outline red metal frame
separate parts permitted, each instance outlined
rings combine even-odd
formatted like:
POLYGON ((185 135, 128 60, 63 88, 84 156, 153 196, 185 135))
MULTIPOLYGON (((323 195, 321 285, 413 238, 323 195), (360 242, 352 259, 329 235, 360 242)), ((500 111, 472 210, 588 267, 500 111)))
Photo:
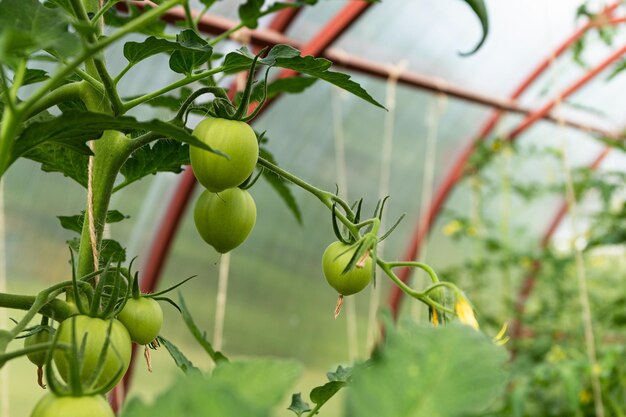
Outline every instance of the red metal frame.
MULTIPOLYGON (((483 126, 474 140, 464 148, 436 192, 434 200, 425 216, 424 220, 420 219, 415 228, 411 239, 402 259, 408 261, 416 259, 420 247, 427 237, 444 204, 454 188, 463 176, 463 170, 476 146, 488 136, 495 127, 503 113, 495 111, 483 126)), ((510 141, 514 139, 552 109, 556 103, 570 95, 622 55, 626 47, 622 47, 618 52, 613 54, 598 66, 592 70, 563 92, 558 99, 552 101, 539 110, 528 116, 509 136, 510 141)), ((591 28, 597 25, 592 20, 577 30, 567 39, 548 57, 541 62, 511 95, 511 99, 517 99, 550 65, 553 60, 560 56, 591 28)), ((398 316, 400 303, 404 294, 398 287, 394 286, 391 291, 388 302, 394 319, 398 316)), ((398 270, 398 276, 403 282, 407 282, 413 269, 406 267, 398 270)), ((614 3, 604 10, 603 15, 610 15, 620 4, 614 3)))
MULTIPOLYGON (((164 216, 158 232, 153 241, 148 258, 144 265, 141 280, 141 291, 146 292, 153 292, 157 286, 163 266, 183 215, 195 187, 196 181, 191 169, 186 169, 182 175, 164 216)), ((358 0, 351 2, 346 6, 320 31, 319 35, 314 38, 302 48, 302 55, 316 55, 325 49, 354 23, 373 3, 358 0)), ((293 20, 297 14, 290 11, 289 16, 284 16, 275 25, 284 31, 293 20)), ((123 380, 124 388, 126 392, 132 380, 132 372, 134 360, 136 356, 136 349, 133 349, 133 357, 130 367, 123 380)), ((288 9, 281 11, 287 13, 288 9)), ((283 71, 280 76, 285 76, 283 71)))

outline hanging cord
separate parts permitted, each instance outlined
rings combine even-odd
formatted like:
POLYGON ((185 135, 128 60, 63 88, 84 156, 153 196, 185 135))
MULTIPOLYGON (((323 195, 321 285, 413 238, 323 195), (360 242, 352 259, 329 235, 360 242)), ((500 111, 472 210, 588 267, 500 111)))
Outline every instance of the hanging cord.
MULTIPOLYGON (((393 139, 395 127, 396 104, 397 92, 397 83, 400 76, 406 69, 408 62, 404 60, 389 68, 388 73, 385 106, 388 110, 385 114, 382 142, 381 161, 378 196, 379 200, 384 199, 389 193, 389 185, 390 181, 393 144, 393 139)), ((379 328, 377 316, 380 304, 380 291, 378 287, 371 286, 369 304, 366 345, 368 349, 373 348, 377 340, 377 336, 379 333, 379 328)), ((385 240, 377 244, 377 252, 379 257, 384 257, 384 252, 385 240)), ((380 229, 385 230, 385 216, 380 220, 380 229)))
MULTIPOLYGON (((567 140, 563 120, 559 117, 559 128, 561 147, 563 170, 565 175, 566 187, 566 197, 573 236, 572 243, 572 247, 575 257, 575 265, 581 308, 581 317, 584 329, 584 336, 587 356, 591 367, 590 374, 594 401, 595 413, 596 417, 604 417, 604 407, 602 395, 602 390, 599 375, 601 370, 597 360, 593 323, 590 304, 585 265, 583 255, 584 244, 583 237, 578 231, 578 209, 575 194, 570 162, 567 150, 567 140)), ((561 105, 561 101, 559 99, 555 108, 559 109, 561 105)))
POLYGON ((223 340, 225 316, 225 312, 227 300, 227 290, 229 277, 230 263, 230 252, 221 256, 218 275, 218 289, 216 299, 216 307, 214 327, 213 343, 215 351, 221 351, 223 346, 223 340))
MULTIPOLYGON (((432 199, 434 188, 434 180, 438 131, 441 117, 447 107, 447 96, 443 94, 437 94, 429 103, 426 119, 427 132, 426 149, 424 156, 424 163, 420 211, 420 218, 421 220, 420 229, 424 231, 429 220, 427 215, 432 204, 432 199)), ((427 239, 425 239, 418 250, 420 262, 426 262, 428 254, 428 248, 427 239)), ((412 303, 411 314, 415 319, 419 319, 424 309, 420 303, 412 303)), ((418 274, 415 274, 412 280, 416 280, 418 274)))
MULTIPOLYGON (((345 138, 343 124, 343 117, 341 101, 344 98, 342 90, 335 87, 331 90, 333 112, 333 121, 335 156, 335 161, 337 177, 337 183, 340 197, 348 200, 348 192, 347 171, 345 155, 345 138)), ((358 356, 358 348, 357 315, 354 297, 345 297, 342 301, 345 306, 346 314, 346 324, 348 355, 350 362, 354 362, 358 356)), ((334 315, 337 316, 338 312, 334 315)))
MULTIPOLYGON (((93 201, 94 197, 93 193, 94 167, 94 156, 90 155, 88 161, 88 171, 87 204, 87 210, 89 234, 92 252, 94 270, 99 270, 99 258, 95 225, 93 201)), ((89 146, 93 153, 93 142, 90 142, 89 146)), ((97 284, 97 277, 95 283, 97 284)))
MULTIPOLYGON (((6 270, 6 248, 5 244, 6 240, 5 219, 4 200, 4 181, 0 180, 0 292, 7 293, 6 270)), ((10 363, 6 363, 0 371, 0 417, 10 417, 10 369, 10 363)), ((0 309, 0 329, 8 328, 7 309, 0 309)))

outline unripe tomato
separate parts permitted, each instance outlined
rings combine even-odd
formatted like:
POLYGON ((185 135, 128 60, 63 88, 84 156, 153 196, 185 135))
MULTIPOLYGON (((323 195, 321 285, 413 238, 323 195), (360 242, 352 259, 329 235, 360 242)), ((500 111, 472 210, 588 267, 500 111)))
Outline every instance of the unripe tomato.
MULTIPOLYGON (((92 387, 96 390, 103 389, 107 391, 113 388, 121 379, 129 366, 131 357, 131 341, 128 331, 118 320, 104 320, 83 315, 77 315, 64 320, 57 330, 58 334, 58 342, 72 346, 73 337, 72 333, 73 323, 75 324, 77 346, 79 350, 84 337, 86 339, 83 359, 80 365, 80 374, 82 382, 90 379, 97 369, 98 361, 106 340, 109 324, 112 321, 111 329, 104 363, 96 382, 92 387), (116 375, 121 368, 121 374, 116 375)), ((56 350, 53 359, 61 377, 67 382, 69 378, 70 361, 68 356, 72 351, 56 350)))
POLYGON ((104 397, 100 395, 75 397, 71 396, 65 396, 61 397, 49 392, 36 405, 30 417, 116 417, 110 406, 104 397))
MULTIPOLYGON (((51 332, 51 328, 45 326, 42 330, 25 338, 24 341, 24 347, 26 348, 35 345, 47 342, 52 340, 51 332)), ((47 352, 44 350, 39 352, 28 353, 27 357, 32 363, 41 368, 44 364, 46 360, 46 356, 47 352)))
POLYGON ((372 276, 372 259, 368 256, 365 263, 362 267, 357 266, 343 275, 342 272, 350 261, 357 248, 348 249, 351 246, 338 241, 332 243, 328 246, 323 254, 322 261, 323 271, 327 281, 339 294, 346 296, 359 292, 365 288, 371 280, 372 276), (341 253, 347 250, 344 254, 341 253))
POLYGON ((258 160, 259 149, 256 135, 251 127, 244 122, 217 118, 207 118, 198 124, 193 132, 196 137, 212 148, 223 152, 229 157, 227 158, 194 146, 190 146, 190 158, 194 174, 200 183, 210 191, 219 192, 239 185, 250 176, 258 160))
POLYGON ((203 239, 221 253, 226 253, 243 243, 254 227, 256 220, 256 206, 252 197, 248 191, 237 188, 231 188, 216 194, 205 190, 200 196, 196 204, 194 212, 194 218, 197 230, 203 239))
POLYGON ((125 326, 129 333, 132 340, 138 344, 145 345, 153 341, 158 335, 161 329, 163 322, 163 312, 158 302, 151 298, 141 297, 139 298, 129 298, 121 312, 118 315, 117 319, 125 326))

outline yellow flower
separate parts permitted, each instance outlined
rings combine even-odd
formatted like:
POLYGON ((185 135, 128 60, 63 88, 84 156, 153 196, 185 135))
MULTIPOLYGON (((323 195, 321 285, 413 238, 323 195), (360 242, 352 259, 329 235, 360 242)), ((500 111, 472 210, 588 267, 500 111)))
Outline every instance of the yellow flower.
POLYGON ((463 226, 461 222, 457 220, 453 220, 447 224, 443 227, 443 234, 446 236, 450 236, 454 235, 460 231, 461 229, 462 231, 463 226))
POLYGON ((479 329, 479 325, 474 315, 473 309, 465 297, 460 297, 456 302, 455 307, 455 311, 460 321, 464 324, 468 325, 477 330, 479 329))
POLYGON ((430 308, 431 315, 430 320, 432 324, 434 327, 438 327, 439 323, 438 315, 436 310, 432 308, 430 308))
POLYGON ((590 403, 592 399, 592 396, 588 389, 587 391, 585 388, 585 390, 581 390, 579 394, 579 402, 584 405, 590 403))

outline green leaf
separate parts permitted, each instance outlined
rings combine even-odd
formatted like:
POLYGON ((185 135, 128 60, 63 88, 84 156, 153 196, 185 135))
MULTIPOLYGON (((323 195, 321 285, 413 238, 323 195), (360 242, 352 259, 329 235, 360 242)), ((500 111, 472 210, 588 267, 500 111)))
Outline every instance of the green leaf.
POLYGON ((508 357, 505 349, 497 346, 483 334, 467 326, 452 324, 435 328, 407 322, 405 328, 398 331, 389 328, 387 341, 369 368, 356 369, 347 400, 347 415, 363 417, 420 417, 425 416, 448 417, 465 416, 482 411, 499 396, 506 384, 506 375, 503 369, 508 357))
POLYGON ((41 169, 45 172, 58 172, 72 179, 82 186, 87 188, 88 176, 87 178, 88 155, 78 152, 74 149, 64 145, 52 142, 48 142, 39 145, 25 153, 23 156, 28 159, 32 160, 41 164, 41 169))
POLYGON ((609 81, 616 77, 619 74, 625 70, 626 70, 626 59, 621 59, 614 67, 610 74, 607 78, 606 80, 609 81))
POLYGON ((216 364, 227 362, 229 361, 220 351, 215 351, 211 344, 206 340, 204 332, 203 334, 195 323, 190 313, 187 308, 183 298, 181 296, 179 305, 183 319, 188 328, 196 340, 203 348, 216 364))
POLYGON ((257 360, 246 362, 228 363, 217 367, 211 377, 199 375, 182 376, 150 405, 136 398, 130 401, 122 412, 122 417, 158 417, 191 416, 240 417, 269 417, 272 409, 283 397, 299 373, 299 367, 291 362, 282 362, 266 360, 257 360))
POLYGON ((247 0, 244 4, 240 5, 238 10, 240 21, 247 27, 252 28, 256 28, 258 25, 258 19, 261 14, 261 9, 264 3, 264 0, 247 0))
POLYGON ((154 175, 159 172, 171 172, 178 173, 182 172, 184 165, 190 164, 189 155, 189 148, 186 144, 165 139, 156 141, 152 146, 148 144, 136 150, 124 164, 120 171, 124 178, 124 182, 115 188, 116 191, 129 184, 139 180, 144 177, 150 175, 154 175))
POLYGON ((1 0, 0 5, 0 61, 10 64, 15 64, 17 58, 27 58, 36 51, 49 48, 54 48, 65 55, 73 54, 78 50, 79 44, 76 35, 68 32, 68 20, 66 15, 62 10, 44 7, 38 0, 1 0))
MULTIPOLYGON (((126 251, 119 242, 111 239, 103 239, 102 242, 99 253, 100 257, 100 266, 105 267, 109 261, 111 263, 126 262, 126 251)), ((78 253, 80 245, 80 238, 73 238, 67 242, 71 249, 78 253)))
POLYGON ((243 362, 234 362, 216 367, 211 377, 217 379, 223 384, 228 386, 241 397, 243 401, 257 405, 264 409, 269 409, 280 402, 284 397, 284 393, 295 381, 301 372, 301 368, 295 362, 258 359, 251 363, 243 362))
POLYGON ((46 71, 39 69, 33 69, 27 68, 24 78, 22 82, 22 86, 38 83, 50 79, 46 71))
MULTIPOLYGON (((82 227, 84 223, 84 218, 85 212, 83 211, 80 215, 66 216, 57 216, 63 228, 69 230, 74 231, 79 234, 83 233, 82 232, 82 227)), ((117 210, 111 210, 107 212, 106 219, 106 223, 110 224, 120 222, 130 217, 126 216, 117 210)))
MULTIPOLYGON (((291 77, 281 78, 270 83, 267 87, 267 99, 271 99, 281 94, 286 93, 298 94, 304 91, 311 86, 317 81, 318 78, 298 76, 291 77)), ((265 82, 259 81, 253 88, 251 95, 251 102, 260 102, 263 97, 265 86, 265 82)), ((235 100, 235 103, 239 103, 242 93, 240 92, 235 100)))
POLYGON ((161 336, 158 336, 157 339, 159 343, 165 347, 177 366, 181 369, 184 373, 189 374, 195 373, 200 374, 200 370, 194 366, 192 362, 171 342, 161 336))
MULTIPOLYGON (((384 108, 381 104, 374 99, 357 83, 351 80, 349 75, 341 73, 328 71, 332 64, 329 60, 322 58, 315 58, 311 56, 302 57, 299 50, 287 45, 276 45, 270 51, 266 57, 258 60, 259 64, 284 68, 293 70, 328 82, 349 92, 366 101, 379 107, 384 108)), ((255 57, 247 48, 243 47, 236 51, 227 54, 223 63, 225 73, 235 73, 247 69, 255 57)))
MULTIPOLYGON (((289 188, 290 183, 271 171, 263 169, 262 176, 267 180, 271 187, 275 190, 299 223, 302 224, 302 215, 299 207, 290 187, 289 188)), ((262 146, 259 150, 259 155, 273 164, 277 165, 274 156, 262 146)))
POLYGON ((346 382, 338 381, 333 381, 325 384, 325 385, 317 387, 312 390, 310 394, 311 401, 317 405, 321 406, 327 402, 331 398, 342 388, 348 384, 346 382))
POLYGON ((169 41, 151 36, 141 42, 132 42, 132 41, 125 43, 123 51, 124 57, 133 65, 149 57, 160 53, 173 51, 181 47, 178 43, 169 41))
POLYGON ((170 68, 175 72, 190 75, 194 69, 209 61, 212 53, 212 47, 205 40, 200 37, 192 30, 186 30, 177 35, 177 41, 180 47, 172 53, 169 62, 170 68))
MULTIPOLYGON (((104 18, 107 25, 113 27, 121 27, 137 18, 143 13, 141 9, 129 2, 125 2, 128 12, 129 13, 121 12, 115 7, 108 9, 104 18)), ((162 20, 156 19, 149 23, 138 28, 136 32, 163 38, 165 35, 166 22, 162 20)), ((145 10, 149 9, 148 5, 145 10)))
POLYGON ((310 406, 306 402, 302 400, 301 393, 292 393, 292 399, 291 403, 287 409, 295 413, 299 417, 304 413, 311 411, 310 406))
POLYGON ((327 376, 330 382, 331 381, 349 382, 352 380, 353 368, 351 367, 344 367, 340 365, 337 367, 336 371, 332 372, 327 372, 327 376))
POLYGON ((130 116, 114 117, 106 114, 85 112, 74 112, 64 114, 51 120, 31 124, 20 135, 13 146, 11 163, 21 156, 43 143, 53 141, 68 146, 72 146, 76 149, 87 141, 99 138, 104 130, 117 130, 129 132, 146 131, 157 133, 167 138, 186 143, 223 155, 223 153, 211 149, 204 143, 182 128, 160 120, 139 121, 130 116))
POLYGON ((465 56, 471 55, 478 51, 485 41, 487 37, 489 30, 489 20, 487 11, 486 6, 483 0, 463 0, 474 12, 478 18, 480 22, 482 29, 482 36, 479 42, 475 47, 475 48, 468 52, 460 53, 460 55, 465 56))

